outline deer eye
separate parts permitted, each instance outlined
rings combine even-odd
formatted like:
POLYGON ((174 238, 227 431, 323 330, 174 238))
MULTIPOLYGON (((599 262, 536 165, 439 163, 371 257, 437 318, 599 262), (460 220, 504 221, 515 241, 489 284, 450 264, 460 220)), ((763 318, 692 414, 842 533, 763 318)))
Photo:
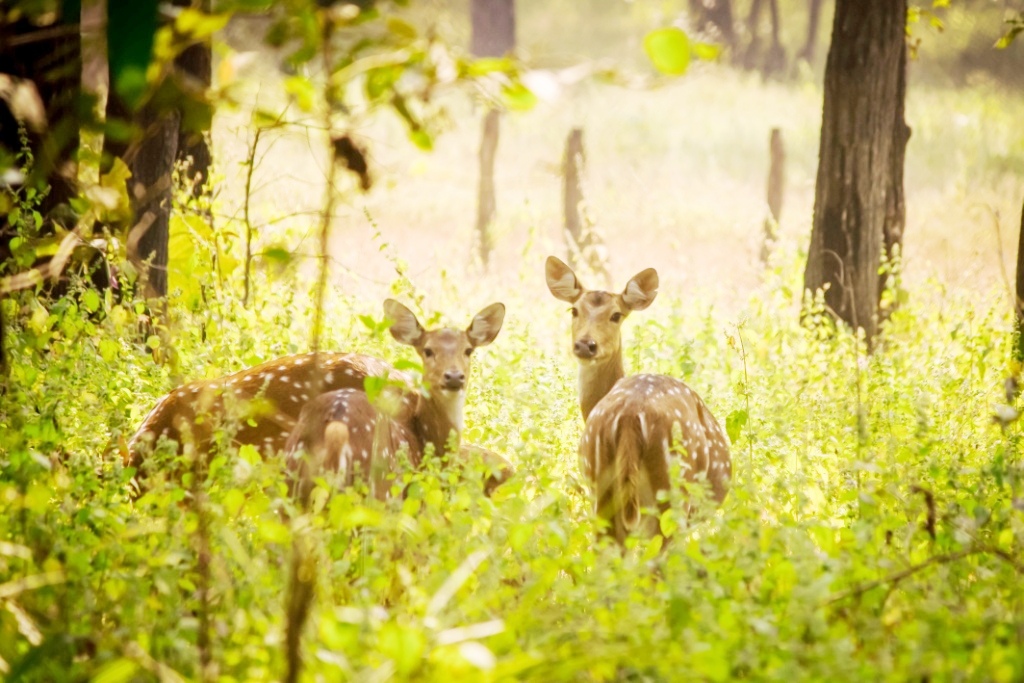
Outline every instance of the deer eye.
POLYGON ((572 315, 574 318, 578 317, 579 313, 578 309, 575 307, 571 308, 572 315))
POLYGON ((465 356, 469 357, 470 356, 471 356, 473 352, 473 348, 471 347, 467 347, 464 352, 465 356))
POLYGON ((424 348, 424 349, 423 353, 425 358, 430 358, 434 356, 434 351, 430 348, 424 348))
POLYGON ((617 323, 621 321, 623 317, 622 313, 616 312, 612 314, 610 319, 612 323, 617 323))

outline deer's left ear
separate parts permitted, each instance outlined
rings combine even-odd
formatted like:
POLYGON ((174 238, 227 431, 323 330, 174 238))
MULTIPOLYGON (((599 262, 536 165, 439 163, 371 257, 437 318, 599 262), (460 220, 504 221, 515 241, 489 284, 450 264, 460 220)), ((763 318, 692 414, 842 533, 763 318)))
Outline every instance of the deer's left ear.
POLYGON ((505 306, 501 303, 494 303, 484 309, 477 314, 465 332, 474 348, 492 343, 501 329, 505 313, 505 306))
POLYGON ((384 303, 384 309, 386 317, 393 321, 390 330, 393 337, 400 343, 415 347, 422 339, 425 331, 413 312, 400 303, 392 299, 387 299, 384 303))
POLYGON ((635 275, 627 284, 621 296, 624 304, 632 311, 645 309, 653 302, 658 292, 659 280, 656 270, 652 268, 648 268, 635 275))
POLYGON ((549 256, 546 261, 545 270, 546 282, 550 292, 558 299, 570 303, 575 303, 583 293, 583 288, 575 274, 569 266, 554 256, 549 256))

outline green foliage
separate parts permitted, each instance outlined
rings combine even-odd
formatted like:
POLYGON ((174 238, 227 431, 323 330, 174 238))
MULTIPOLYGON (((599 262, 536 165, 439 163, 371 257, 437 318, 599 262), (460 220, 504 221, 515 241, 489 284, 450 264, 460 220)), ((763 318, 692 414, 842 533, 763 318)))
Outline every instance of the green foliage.
POLYGON ((668 75, 681 75, 687 70, 691 57, 691 47, 689 37, 680 29, 671 27, 655 30, 647 34, 644 39, 644 49, 655 68, 659 71, 668 75))
MULTIPOLYGON (((746 307, 739 345, 722 322, 664 294, 650 312, 632 322, 631 369, 671 373, 685 380, 705 398, 733 437, 734 487, 718 512, 691 516, 677 491, 660 523, 667 540, 630 539, 626 553, 600 540, 575 458, 580 426, 571 354, 534 336, 568 333, 563 307, 505 297, 511 311, 530 308, 529 323, 512 315, 496 344, 476 356, 465 439, 508 455, 520 473, 486 499, 478 479, 436 465, 394 480, 395 498, 383 505, 354 491, 316 494, 313 512, 301 516, 287 496, 282 462, 261 459, 252 448, 214 451, 197 479, 195 463, 181 462, 185 480, 156 484, 135 504, 129 501, 117 446, 169 386, 168 372, 129 341, 135 311, 108 298, 57 301, 48 308, 27 299, 3 303, 33 310, 10 337, 11 374, 0 410, 0 666, 18 680, 199 678, 199 632, 209 629, 214 670, 223 680, 272 680, 283 674, 284 597, 293 534, 302 533, 315 553, 317 595, 303 646, 308 679, 352 679, 387 674, 398 680, 794 680, 1021 679, 1024 661, 1016 636, 1024 625, 1019 587, 1024 566, 1020 425, 994 425, 991 406, 1000 401, 1011 319, 1002 310, 963 300, 935 307, 923 291, 893 313, 877 353, 868 357, 858 339, 833 328, 817 302, 807 302, 805 325, 797 324, 788 285, 799 273, 779 270, 746 307), (204 542, 210 553, 206 571, 199 560, 204 542)), ((187 377, 213 376, 304 348, 312 315, 301 288, 267 286, 249 311, 211 287, 204 309, 171 308, 171 338, 187 377)), ((411 354, 386 339, 377 305, 336 295, 325 326, 327 347, 372 352, 394 361, 411 354)), ((460 310, 454 300, 433 302, 439 309, 460 310)))
POLYGON ((1024 13, 1018 13, 1016 16, 1006 21, 1007 27, 1006 33, 994 44, 997 49, 1005 49, 1014 41, 1016 37, 1024 31, 1024 13))

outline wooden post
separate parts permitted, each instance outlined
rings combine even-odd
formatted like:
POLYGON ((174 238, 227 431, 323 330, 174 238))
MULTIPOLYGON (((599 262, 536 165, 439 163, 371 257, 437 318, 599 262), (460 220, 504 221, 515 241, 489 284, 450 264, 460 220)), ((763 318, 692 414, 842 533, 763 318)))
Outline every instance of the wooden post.
POLYGON ((568 261, 574 268, 585 267, 607 282, 609 277, 607 266, 607 251, 602 240, 596 230, 592 219, 587 213, 583 189, 586 158, 583 142, 583 129, 576 127, 571 130, 567 138, 563 166, 564 235, 566 243, 568 261))
POLYGON ((767 184, 767 202, 769 213, 764 222, 764 241, 762 246, 761 257, 763 262, 767 262, 768 257, 778 237, 778 226, 781 219, 781 213, 783 204, 785 175, 785 151, 781 129, 777 128, 771 128, 770 139, 770 165, 767 184))

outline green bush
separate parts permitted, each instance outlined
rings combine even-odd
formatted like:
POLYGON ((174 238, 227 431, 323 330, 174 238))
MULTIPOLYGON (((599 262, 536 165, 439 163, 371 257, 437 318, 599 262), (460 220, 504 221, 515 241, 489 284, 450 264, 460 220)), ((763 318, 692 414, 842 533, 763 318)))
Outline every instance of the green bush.
MULTIPOLYGON (((23 321, 10 332, 11 373, 0 408, 0 655, 10 680, 133 680, 213 677, 239 681, 281 678, 287 589, 294 530, 309 538, 316 562, 317 595, 304 646, 307 679, 529 680, 1020 680, 1024 673, 1021 573, 1024 567, 1019 426, 993 423, 1009 355, 1009 318, 999 306, 921 293, 894 313, 874 355, 849 333, 834 330, 811 301, 801 325, 792 285, 796 268, 776 269, 735 326, 663 293, 653 310, 635 316, 627 357, 632 369, 674 374, 700 392, 733 436, 734 485, 722 508, 698 523, 689 521, 678 494, 663 524, 669 540, 631 539, 625 552, 596 537, 596 524, 575 458, 580 425, 564 307, 505 298, 512 314, 496 345, 479 354, 470 389, 466 439, 507 454, 520 472, 489 499, 476 479, 436 470, 402 476, 409 495, 382 505, 351 491, 334 494, 307 517, 292 508, 278 461, 263 461, 247 448, 211 454, 208 478, 159 485, 134 503, 128 498, 120 445, 173 380, 133 339, 136 312, 106 297, 92 313, 69 297, 46 307, 31 298, 5 300, 7 318, 23 321)), ((249 309, 215 295, 201 312, 173 310, 170 339, 185 378, 213 376, 305 348, 311 314, 293 288, 278 286, 249 309)), ((335 294, 328 316, 328 346, 397 358, 404 352, 358 316, 380 317, 376 305, 335 294)), ((461 311, 455 300, 430 302, 440 310, 461 311)))

